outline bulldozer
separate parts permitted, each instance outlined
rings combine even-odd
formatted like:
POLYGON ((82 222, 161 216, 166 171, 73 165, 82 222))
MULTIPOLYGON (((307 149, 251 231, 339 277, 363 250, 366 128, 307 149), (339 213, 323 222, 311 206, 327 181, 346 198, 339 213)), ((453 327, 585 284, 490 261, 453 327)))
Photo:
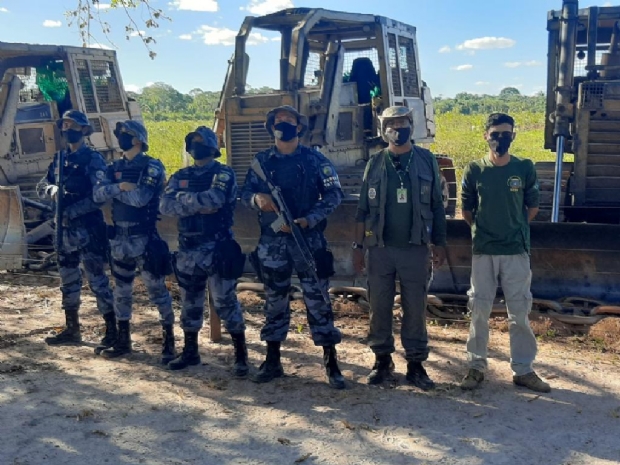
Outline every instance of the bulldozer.
MULTIPOLYGON (((293 8, 258 17, 247 16, 236 37, 234 57, 230 60, 214 125, 214 129, 227 153, 227 163, 235 170, 238 181, 242 185, 255 153, 272 147, 273 141, 264 126, 265 116, 272 108, 283 105, 292 105, 309 118, 309 128, 300 140, 302 144, 319 148, 336 166, 346 198, 330 219, 326 234, 336 261, 336 280, 347 282, 356 280, 350 259, 353 224, 365 166, 371 154, 385 147, 377 126, 377 117, 385 107, 400 105, 413 109, 415 142, 423 145, 432 143, 435 135, 433 104, 430 89, 422 79, 415 27, 382 16, 341 12, 323 9, 293 8), (247 93, 247 74, 251 64, 246 48, 251 32, 256 29, 278 32, 281 39, 278 89, 264 94, 247 93)), ((249 252, 256 244, 259 232, 255 213, 241 206, 236 209, 235 234, 244 249, 249 252)), ((456 180, 452 161, 446 157, 438 157, 443 176, 444 200, 449 214, 454 215, 456 204, 456 180)))
POLYGON ((89 143, 109 160, 117 156, 119 148, 113 133, 116 122, 128 119, 142 119, 138 103, 128 99, 124 89, 115 51, 92 48, 0 42, 0 187, 0 269, 11 270, 25 268, 40 269, 50 263, 46 259, 49 255, 53 227, 51 206, 37 199, 35 186, 45 173, 56 151, 60 149, 60 133, 55 121, 68 109, 76 109, 86 113, 95 132, 89 138, 89 143))
MULTIPOLYGON (((309 129, 300 142, 320 149, 335 165, 347 198, 329 218, 326 235, 335 258, 337 272, 332 281, 342 289, 363 294, 352 267, 350 250, 356 206, 365 165, 371 153, 384 147, 377 128, 377 117, 387 106, 404 105, 414 110, 414 143, 424 145, 434 141, 435 125, 430 89, 422 79, 415 27, 381 16, 296 7, 260 17, 247 17, 238 32, 213 127, 228 155, 227 163, 235 170, 241 185, 254 155, 274 143, 263 126, 267 111, 283 104, 293 105, 309 117, 309 129), (245 47, 252 31, 256 29, 279 32, 281 41, 278 89, 266 94, 246 93, 250 59, 245 47)), ((531 226, 532 293, 536 298, 535 310, 554 315, 566 323, 592 324, 602 317, 598 312, 618 310, 604 304, 620 302, 620 157, 620 56, 618 47, 620 7, 578 9, 577 0, 565 0, 561 10, 548 12, 548 73, 545 148, 557 153, 556 162, 536 163, 541 189, 541 211, 531 226), (565 154, 574 154, 574 162, 564 162, 565 154)), ((457 190, 451 159, 440 155, 448 220, 448 266, 435 271, 429 290, 439 297, 429 300, 438 317, 460 318, 465 314, 471 262, 471 231, 463 220, 454 218, 457 190)), ((241 207, 236 210, 235 235, 246 252, 256 245, 258 230, 255 213, 241 207)))

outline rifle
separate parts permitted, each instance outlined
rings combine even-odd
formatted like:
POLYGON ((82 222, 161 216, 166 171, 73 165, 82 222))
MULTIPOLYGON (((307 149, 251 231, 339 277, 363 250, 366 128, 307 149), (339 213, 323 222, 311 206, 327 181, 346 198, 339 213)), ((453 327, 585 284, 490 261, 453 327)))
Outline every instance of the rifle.
POLYGON ((294 222, 295 218, 286 204, 282 195, 280 187, 275 185, 270 178, 265 172, 260 162, 255 157, 251 163, 251 167, 261 180, 265 182, 278 208, 278 217, 271 225, 272 230, 277 233, 285 225, 289 227, 303 261, 304 268, 298 271, 304 273, 308 272, 321 291, 322 297, 326 304, 332 304, 327 292, 320 286, 320 282, 317 273, 316 264, 313 255, 306 242, 300 227, 294 222))
POLYGON ((56 197, 56 233, 57 255, 59 255, 62 248, 63 240, 63 216, 64 190, 64 176, 65 154, 63 149, 58 152, 57 164, 58 162, 58 174, 57 179, 55 179, 57 188, 56 197))

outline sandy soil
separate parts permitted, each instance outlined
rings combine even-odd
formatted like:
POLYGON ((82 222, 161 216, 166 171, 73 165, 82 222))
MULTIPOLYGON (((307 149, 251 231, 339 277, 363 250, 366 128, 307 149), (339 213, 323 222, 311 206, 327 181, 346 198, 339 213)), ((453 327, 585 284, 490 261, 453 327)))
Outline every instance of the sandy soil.
MULTIPOLYGON (((371 387, 364 382, 374 358, 364 343, 367 319, 357 305, 337 302, 338 325, 346 336, 338 351, 349 389, 334 392, 325 383, 320 350, 312 345, 304 315, 298 302, 282 357, 287 377, 262 386, 229 377, 233 346, 225 333, 222 343, 209 343, 206 328, 200 341, 203 364, 181 372, 169 372, 158 364, 161 336, 156 313, 139 287, 136 297, 133 356, 113 362, 94 356, 93 349, 104 328, 89 291, 84 292, 82 315, 84 345, 69 347, 48 347, 42 339, 63 323, 56 278, 0 274, 0 465, 73 464, 377 464, 620 464, 620 386, 618 346, 620 319, 603 321, 586 336, 567 335, 546 321, 534 322, 540 341, 537 371, 552 384, 553 392, 541 396, 512 386, 508 358, 508 341, 503 320, 495 321, 490 347, 490 370, 482 390, 465 394, 456 386, 464 372, 464 347, 467 325, 429 324, 432 349, 427 368, 439 389, 426 394, 407 384, 403 376, 406 366, 401 350, 395 358, 399 378, 389 386, 371 387)), ((248 335, 251 362, 258 367, 264 355, 264 344, 259 341, 261 298, 251 293, 241 293, 249 328, 248 335)))

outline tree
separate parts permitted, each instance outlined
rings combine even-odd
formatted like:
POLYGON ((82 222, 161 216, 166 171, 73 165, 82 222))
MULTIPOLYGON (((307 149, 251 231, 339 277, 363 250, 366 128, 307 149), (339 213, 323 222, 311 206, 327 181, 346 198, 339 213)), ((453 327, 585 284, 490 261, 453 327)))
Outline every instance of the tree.
POLYGON ((501 90, 499 96, 501 98, 511 97, 516 96, 520 96, 521 94, 519 90, 517 88, 513 87, 506 87, 501 90))
MULTIPOLYGON (((132 36, 138 36, 145 46, 151 59, 155 58, 156 54, 151 47, 156 41, 149 31, 159 28, 161 20, 170 20, 161 9, 151 6, 152 0, 110 0, 110 8, 122 10, 126 13, 127 20, 125 31, 127 41, 132 36), (133 17, 139 10, 142 19, 137 20, 133 17)), ((100 0, 78 0, 75 8, 65 12, 69 26, 77 26, 84 48, 92 41, 97 39, 90 26, 94 23, 100 29, 110 44, 114 45, 109 36, 111 25, 101 17, 100 0)))

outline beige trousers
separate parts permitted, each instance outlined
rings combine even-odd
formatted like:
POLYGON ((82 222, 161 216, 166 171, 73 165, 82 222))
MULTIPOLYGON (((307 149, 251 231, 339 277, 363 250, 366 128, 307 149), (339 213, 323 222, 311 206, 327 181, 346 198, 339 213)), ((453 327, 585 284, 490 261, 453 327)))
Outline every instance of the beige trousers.
POLYGON ((470 331, 467 343, 467 350, 469 367, 482 371, 487 369, 487 350, 489 335, 489 319, 497 290, 499 278, 507 306, 510 342, 511 366, 514 375, 523 375, 533 371, 532 365, 537 351, 537 343, 529 322, 529 315, 532 304, 532 296, 530 291, 531 275, 529 255, 525 253, 517 255, 473 255, 468 307, 471 313, 470 331))

